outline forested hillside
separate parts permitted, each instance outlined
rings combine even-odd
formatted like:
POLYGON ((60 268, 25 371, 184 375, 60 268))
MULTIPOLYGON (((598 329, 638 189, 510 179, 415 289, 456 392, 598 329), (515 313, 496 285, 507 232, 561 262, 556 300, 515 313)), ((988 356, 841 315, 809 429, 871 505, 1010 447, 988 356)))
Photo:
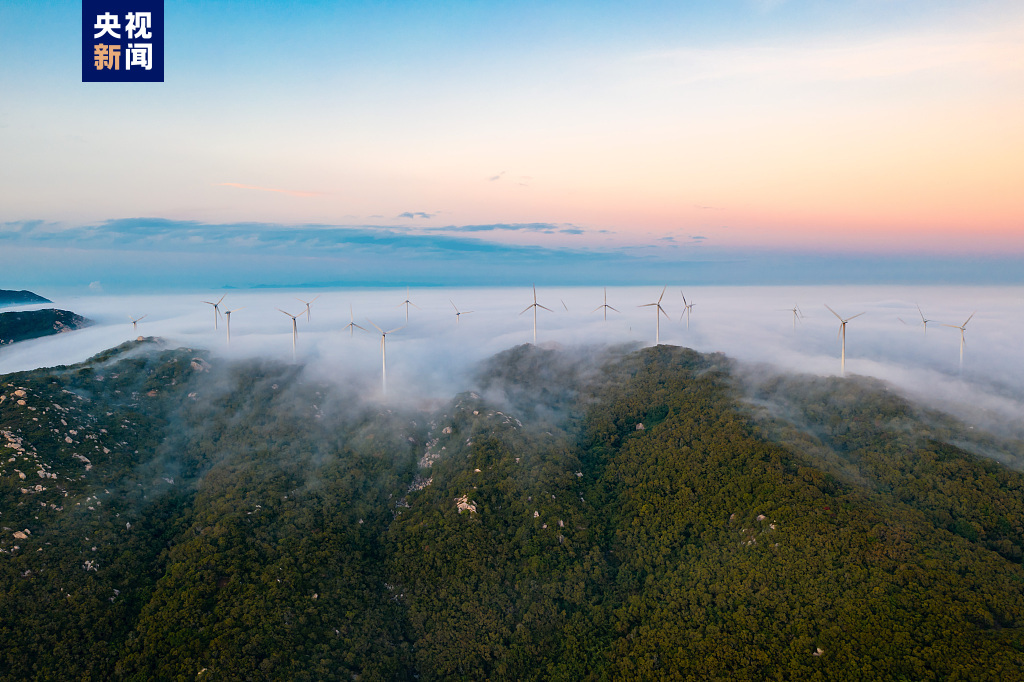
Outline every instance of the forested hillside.
POLYGON ((55 334, 69 332, 87 326, 92 323, 82 316, 69 311, 50 308, 38 310, 7 312, 0 313, 0 345, 7 345, 21 341, 32 339, 55 334))
POLYGON ((993 679, 1024 678, 1024 501, 1020 443, 973 431, 945 416, 921 412, 876 382, 805 377, 748 378, 726 358, 673 347, 560 351, 518 346, 487 361, 474 385, 437 411, 366 403, 340 387, 310 379, 301 367, 258 361, 224 363, 196 350, 164 348, 151 339, 121 346, 80 365, 0 376, 0 679, 466 679, 993 679), (1004 464, 971 452, 994 453, 1004 464))

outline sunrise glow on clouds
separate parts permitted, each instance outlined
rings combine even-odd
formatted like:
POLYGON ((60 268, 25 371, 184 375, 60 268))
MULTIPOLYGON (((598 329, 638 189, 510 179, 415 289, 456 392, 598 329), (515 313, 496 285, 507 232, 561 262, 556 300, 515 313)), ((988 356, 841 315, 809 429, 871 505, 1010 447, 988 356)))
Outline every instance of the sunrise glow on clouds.
MULTIPOLYGON (((168 3, 167 83, 100 87, 77 82, 77 46, 71 38, 37 59, 28 58, 56 32, 78 35, 78 2, 0 6, 0 56, 13 67, 0 72, 0 223, 46 222, 61 230, 140 216, 217 225, 244 223, 399 228, 418 232, 471 225, 552 224, 572 229, 450 232, 499 244, 600 250, 632 246, 834 253, 1020 255, 1024 249, 1024 9, 1016 2, 859 1, 842 4, 792 0, 788 2, 594 3, 443 3, 417 8, 369 3, 168 3)), ((23 231, 19 247, 32 247, 23 231)))

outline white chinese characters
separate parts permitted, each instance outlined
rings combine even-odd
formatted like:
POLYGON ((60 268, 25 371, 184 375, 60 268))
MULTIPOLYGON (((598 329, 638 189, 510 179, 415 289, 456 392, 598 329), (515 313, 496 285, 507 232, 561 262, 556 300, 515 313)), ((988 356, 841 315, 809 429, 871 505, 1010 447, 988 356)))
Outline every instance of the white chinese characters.
POLYGON ((100 30, 94 35, 94 39, 99 38, 107 34, 116 39, 120 39, 120 34, 116 32, 121 26, 116 15, 107 12, 101 15, 97 15, 94 28, 100 30))
POLYGON ((151 39, 152 35, 150 30, 152 26, 152 21, 151 12, 129 12, 125 17, 127 21, 126 27, 127 37, 129 40, 142 38, 143 39, 151 39))

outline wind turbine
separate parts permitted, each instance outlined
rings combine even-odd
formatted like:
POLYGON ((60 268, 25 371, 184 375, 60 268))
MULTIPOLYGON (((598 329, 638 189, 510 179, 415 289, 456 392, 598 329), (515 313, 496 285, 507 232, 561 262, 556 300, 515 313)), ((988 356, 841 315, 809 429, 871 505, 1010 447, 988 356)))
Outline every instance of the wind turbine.
POLYGON ((321 295, 318 295, 309 301, 297 298, 295 299, 305 304, 305 312, 307 315, 307 321, 310 321, 311 317, 310 312, 310 307, 312 303, 318 299, 321 295))
POLYGON ((226 311, 222 314, 224 314, 226 320, 227 338, 227 344, 230 345, 230 317, 232 313, 242 309, 245 307, 226 311))
POLYGON ((455 310, 455 313, 457 321, 458 326, 461 314, 469 314, 475 311, 460 311, 451 299, 450 300, 451 304, 455 310))
POLYGON ((952 325, 946 324, 942 326, 945 326, 959 329, 961 333, 960 351, 959 360, 960 371, 962 374, 963 364, 963 357, 965 341, 965 327, 976 312, 973 312, 962 325, 952 325))
POLYGON ((669 317, 662 307, 661 304, 662 299, 667 288, 667 285, 663 290, 657 301, 653 303, 644 304, 637 307, 649 307, 653 306, 656 307, 656 345, 660 345, 660 317, 663 313, 667 319, 671 319, 669 317))
POLYGON ((607 310, 610 309, 616 312, 621 312, 613 307, 607 304, 607 289, 605 286, 604 291, 604 303, 593 310, 592 312, 596 312, 598 310, 603 310, 604 320, 607 321, 607 310))
POLYGON ((863 312, 846 319, 843 318, 826 304, 825 307, 835 315, 840 321, 840 329, 839 333, 842 339, 841 364, 841 375, 845 377, 845 337, 846 325, 849 321, 866 313, 863 312))
POLYGON ((407 325, 386 331, 367 318, 368 321, 381 333, 382 339, 381 345, 382 353, 382 391, 385 396, 386 394, 386 337, 387 335, 398 331, 407 325))
POLYGON ((532 308, 533 310, 533 339, 534 345, 536 345, 537 339, 537 309, 542 308, 552 313, 551 309, 542 305, 537 302, 536 288, 533 284, 533 297, 534 301, 531 305, 526 307, 520 314, 521 315, 532 308))
POLYGON ((560 301, 562 304, 566 312, 569 312, 567 306, 564 301, 565 300, 560 299, 560 301))
POLYGON ((401 303, 395 307, 400 307, 404 305, 406 308, 406 324, 409 320, 409 306, 417 307, 417 309, 421 309, 409 300, 409 287, 407 287, 407 298, 401 303))
POLYGON ((679 317, 681 322, 682 318, 685 313, 687 325, 687 331, 689 327, 690 316, 694 302, 687 302, 685 296, 680 291, 684 304, 684 313, 679 317))
POLYGON ((790 309, 782 309, 793 313, 793 325, 795 330, 797 325, 798 319, 804 317, 802 313, 797 304, 794 304, 794 307, 790 309))
POLYGON ((297 329, 297 315, 293 315, 279 308, 276 309, 292 319, 292 325, 293 335, 292 339, 293 357, 293 362, 295 361, 296 355, 297 329))
POLYGON ((133 331, 137 331, 137 323, 146 317, 147 317, 148 313, 138 318, 135 318, 130 315, 129 314, 129 319, 130 319, 133 325, 133 331))
POLYGON ((208 301, 201 301, 212 306, 214 311, 215 319, 215 330, 219 328, 218 325, 218 319, 220 315, 219 305, 223 300, 225 298, 226 294, 219 299, 216 303, 208 301))
POLYGON ((350 329, 350 337, 354 335, 354 329, 358 328, 364 331, 368 331, 367 330, 354 322, 354 312, 350 303, 350 323, 342 329, 350 329))
MULTIPOLYGON (((916 306, 918 310, 925 333, 927 332, 927 323, 934 320, 926 319, 924 316, 919 305, 916 306)), ((901 318, 897 318, 906 325, 907 323, 901 318)))

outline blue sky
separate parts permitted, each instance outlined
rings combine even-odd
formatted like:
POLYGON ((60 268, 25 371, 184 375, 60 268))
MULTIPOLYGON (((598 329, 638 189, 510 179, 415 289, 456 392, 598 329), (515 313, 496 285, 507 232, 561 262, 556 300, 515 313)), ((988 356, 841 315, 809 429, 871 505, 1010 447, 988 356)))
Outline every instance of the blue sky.
POLYGON ((913 0, 664 2, 167 2, 165 84, 81 84, 79 2, 0 2, 0 247, 18 258, 0 286, 21 288, 15 279, 85 285, 99 272, 117 286, 213 284, 205 264, 225 260, 222 284, 389 283, 395 269, 426 283, 509 283, 526 276, 565 283, 643 282, 683 268, 710 283, 876 280, 1020 282, 1024 249, 1024 203, 1019 191, 1024 162, 1024 5, 1004 0, 966 2, 913 0))

